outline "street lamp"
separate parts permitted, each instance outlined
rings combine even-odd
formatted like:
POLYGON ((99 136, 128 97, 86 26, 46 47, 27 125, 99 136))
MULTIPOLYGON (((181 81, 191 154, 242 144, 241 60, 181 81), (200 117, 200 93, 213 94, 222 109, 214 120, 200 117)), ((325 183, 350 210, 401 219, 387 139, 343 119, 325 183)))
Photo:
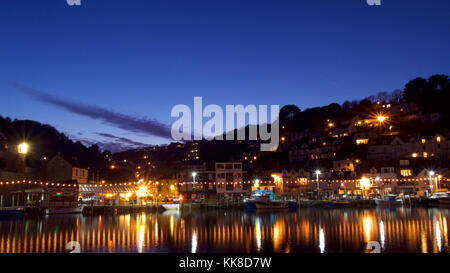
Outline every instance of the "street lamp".
POLYGON ((254 186, 256 189, 257 191, 259 187, 259 185, 260 180, 259 179, 255 179, 254 182, 254 186))
POLYGON ((195 187, 195 178, 197 175, 198 174, 194 171, 193 173, 192 171, 193 182, 193 186, 192 188, 194 191, 195 187))
POLYGON ((317 189, 317 193, 318 199, 320 199, 319 188, 319 176, 321 173, 321 171, 320 170, 316 170, 315 172, 316 176, 317 189))
POLYGON ((25 155, 27 154, 29 149, 29 145, 25 142, 24 142, 18 145, 18 153, 21 154, 25 155))
POLYGON ((378 117, 377 115, 377 120, 381 123, 382 123, 388 118, 386 116, 380 115, 378 117))
POLYGON ((435 174, 435 172, 431 170, 431 171, 428 172, 429 177, 430 181, 430 195, 432 190, 433 189, 432 180, 432 176, 436 175, 435 174))

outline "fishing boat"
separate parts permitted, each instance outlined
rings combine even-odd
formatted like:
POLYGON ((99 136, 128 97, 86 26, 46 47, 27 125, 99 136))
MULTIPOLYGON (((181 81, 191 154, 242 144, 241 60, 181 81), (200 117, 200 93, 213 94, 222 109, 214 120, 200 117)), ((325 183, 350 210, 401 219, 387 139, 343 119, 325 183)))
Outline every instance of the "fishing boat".
POLYGON ((404 202, 403 201, 402 199, 397 198, 397 196, 393 194, 388 194, 383 197, 385 198, 375 198, 374 200, 377 206, 402 206, 404 202))
POLYGON ((178 203, 170 203, 166 204, 162 204, 161 206, 166 210, 179 210, 180 208, 180 204, 178 203))
POLYGON ((7 207, 5 208, 0 208, 0 216, 7 216, 18 215, 22 215, 24 213, 24 209, 21 207, 14 208, 12 207, 7 207))
POLYGON ((251 196, 253 197, 244 199, 244 205, 246 208, 251 210, 256 209, 272 209, 276 210, 285 209, 295 209, 299 206, 295 200, 272 200, 267 196, 251 196))
POLYGON ((46 215, 59 214, 71 214, 82 213, 84 208, 84 205, 80 205, 76 207, 60 208, 47 208, 43 211, 46 215))
POLYGON ((443 191, 439 192, 435 192, 432 196, 428 198, 429 203, 436 203, 440 205, 450 205, 450 192, 446 191, 443 191))

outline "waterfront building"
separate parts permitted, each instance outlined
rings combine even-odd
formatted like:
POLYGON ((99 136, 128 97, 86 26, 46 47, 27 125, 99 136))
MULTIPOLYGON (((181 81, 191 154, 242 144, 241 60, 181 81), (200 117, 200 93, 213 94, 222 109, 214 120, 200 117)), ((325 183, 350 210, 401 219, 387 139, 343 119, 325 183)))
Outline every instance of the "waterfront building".
POLYGON ((47 163, 46 170, 48 180, 57 181, 65 181, 74 180, 80 183, 87 183, 88 175, 88 167, 81 164, 74 158, 70 159, 68 158, 64 158, 59 154, 54 157, 47 163))

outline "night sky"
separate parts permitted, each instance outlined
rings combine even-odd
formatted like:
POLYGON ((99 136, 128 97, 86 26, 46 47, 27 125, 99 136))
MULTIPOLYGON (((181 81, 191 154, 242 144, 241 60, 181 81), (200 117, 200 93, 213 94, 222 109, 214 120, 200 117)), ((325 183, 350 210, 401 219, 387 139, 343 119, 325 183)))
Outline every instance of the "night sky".
POLYGON ((203 96, 203 104, 280 104, 296 104, 302 109, 366 97, 381 91, 391 91, 403 87, 406 82, 418 76, 427 77, 437 73, 450 74, 450 0, 382 0, 382 6, 368 6, 365 0, 311 0, 305 1, 205 0, 161 0, 82 0, 82 6, 68 6, 65 0, 0 0, 0 115, 21 119, 30 119, 52 125, 72 138, 80 140, 87 144, 96 142, 121 144, 115 147, 131 147, 143 144, 159 144, 171 142, 165 137, 164 125, 170 126, 175 119, 170 117, 171 108, 177 104, 193 105, 193 96, 203 96))

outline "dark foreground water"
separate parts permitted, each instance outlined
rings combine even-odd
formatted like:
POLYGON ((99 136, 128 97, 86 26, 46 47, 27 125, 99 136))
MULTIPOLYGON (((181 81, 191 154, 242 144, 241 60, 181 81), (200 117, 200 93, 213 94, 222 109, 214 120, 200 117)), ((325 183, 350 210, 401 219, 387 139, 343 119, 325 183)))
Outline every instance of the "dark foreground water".
POLYGON ((450 209, 399 208, 397 209, 304 209, 294 212, 261 212, 249 213, 241 211, 212 211, 191 213, 179 212, 149 213, 112 216, 91 216, 73 215, 45 216, 38 218, 0 218, 0 252, 66 252, 67 242, 78 241, 82 252, 225 252, 248 253, 266 252, 289 253, 320 252, 368 252, 367 243, 374 240, 375 248, 378 243, 382 252, 450 252, 449 235, 450 209))

